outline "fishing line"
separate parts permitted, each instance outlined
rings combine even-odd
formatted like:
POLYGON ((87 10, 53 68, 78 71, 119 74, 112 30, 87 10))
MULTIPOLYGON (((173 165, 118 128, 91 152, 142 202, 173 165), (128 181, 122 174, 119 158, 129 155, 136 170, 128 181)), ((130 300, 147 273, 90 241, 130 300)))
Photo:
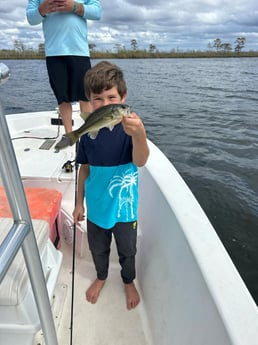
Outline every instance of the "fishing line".
MULTIPOLYGON (((75 262, 76 242, 76 224, 74 221, 73 226, 73 248, 72 267, 72 282, 71 301, 71 312, 70 331, 70 345, 74 344, 73 343, 73 324, 74 304, 74 295, 75 275, 75 262)), ((77 156, 78 148, 78 141, 76 142, 75 151, 75 187, 74 200, 74 204, 76 207, 77 195, 77 186, 78 168, 78 164, 76 160, 77 156)))

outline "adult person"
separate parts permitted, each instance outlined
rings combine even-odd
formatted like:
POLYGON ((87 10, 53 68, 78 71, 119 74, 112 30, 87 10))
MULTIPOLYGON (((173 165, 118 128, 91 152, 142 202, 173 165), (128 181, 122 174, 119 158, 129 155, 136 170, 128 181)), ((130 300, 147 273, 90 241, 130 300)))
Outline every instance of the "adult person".
MULTIPOLYGON (((121 267, 121 277, 125 286, 126 302, 128 310, 135 308, 140 303, 140 298, 134 282, 136 274, 135 269, 135 263, 137 232, 138 186, 138 166, 143 166, 146 162, 149 155, 149 150, 146 137, 146 132, 142 121, 136 113, 132 112, 129 117, 125 116, 120 123, 116 124, 112 131, 108 128, 101 128, 94 140, 87 134, 83 135, 80 140, 77 161, 80 165, 78 177, 78 191, 76 204, 73 214, 75 223, 84 220, 84 197, 86 197, 87 211, 87 232, 89 244, 96 270, 97 278, 86 291, 86 300, 93 304, 97 302, 100 292, 103 288, 108 275, 109 259, 111 239, 114 234, 121 267)), ((127 95, 127 89, 122 70, 116 65, 103 61, 94 66, 85 74, 85 90, 94 110, 104 106, 124 103, 127 95)))
POLYGON ((90 104, 85 96, 83 78, 86 72, 91 68, 90 55, 87 34, 87 20, 99 20, 102 13, 102 8, 99 0, 29 0, 26 11, 27 19, 31 25, 36 25, 42 23, 45 42, 45 48, 46 62, 50 84, 58 103, 64 126, 66 132, 72 132, 72 102, 79 101, 81 112, 91 112, 90 104))

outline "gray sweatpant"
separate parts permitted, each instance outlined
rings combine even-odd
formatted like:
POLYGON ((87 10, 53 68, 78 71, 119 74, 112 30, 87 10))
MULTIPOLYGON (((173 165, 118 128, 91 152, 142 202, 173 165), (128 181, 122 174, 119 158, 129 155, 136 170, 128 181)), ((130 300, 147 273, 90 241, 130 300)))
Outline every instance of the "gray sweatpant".
POLYGON ((112 234, 113 234, 116 242, 117 250, 121 267, 121 276, 124 283, 127 284, 132 283, 136 276, 135 269, 136 241, 137 243, 137 222, 117 223, 112 229, 104 229, 91 222, 87 218, 87 232, 89 247, 92 255, 96 270, 98 279, 103 280, 107 279, 108 273, 109 263, 110 247, 112 239, 112 234))

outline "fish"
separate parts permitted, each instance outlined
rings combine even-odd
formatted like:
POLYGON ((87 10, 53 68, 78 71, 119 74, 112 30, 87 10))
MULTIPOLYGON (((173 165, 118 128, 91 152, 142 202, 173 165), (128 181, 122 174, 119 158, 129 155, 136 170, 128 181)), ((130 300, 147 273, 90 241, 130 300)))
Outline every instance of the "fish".
POLYGON ((126 104, 120 104, 114 103, 99 108, 89 114, 85 121, 83 125, 77 129, 71 132, 64 134, 59 142, 55 146, 55 151, 58 152, 61 150, 73 145, 78 141, 81 136, 87 133, 91 139, 95 139, 97 136, 100 129, 106 127, 111 131, 114 127, 117 124, 122 121, 123 116, 130 116, 130 106, 126 104))

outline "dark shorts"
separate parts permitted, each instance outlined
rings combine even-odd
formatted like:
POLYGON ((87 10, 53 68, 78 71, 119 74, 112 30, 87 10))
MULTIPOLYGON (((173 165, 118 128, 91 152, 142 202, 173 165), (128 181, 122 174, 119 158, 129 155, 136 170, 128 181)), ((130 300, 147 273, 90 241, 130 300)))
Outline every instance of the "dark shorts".
POLYGON ((116 242, 117 250, 119 257, 119 262, 121 266, 121 276, 124 283, 127 284, 131 283, 135 278, 136 274, 135 267, 135 262, 137 235, 137 222, 118 223, 111 229, 107 230, 99 227, 87 219, 87 232, 90 251, 91 251, 97 274, 98 279, 103 280, 107 279, 108 273, 109 263, 110 247, 112 239, 112 234, 113 234, 116 242))
POLYGON ((46 64, 48 72, 49 80, 52 89, 59 104, 66 102, 68 103, 78 101, 88 101, 85 95, 84 86, 84 75, 91 67, 90 57, 70 56, 52 56, 50 57, 46 57, 46 64))

